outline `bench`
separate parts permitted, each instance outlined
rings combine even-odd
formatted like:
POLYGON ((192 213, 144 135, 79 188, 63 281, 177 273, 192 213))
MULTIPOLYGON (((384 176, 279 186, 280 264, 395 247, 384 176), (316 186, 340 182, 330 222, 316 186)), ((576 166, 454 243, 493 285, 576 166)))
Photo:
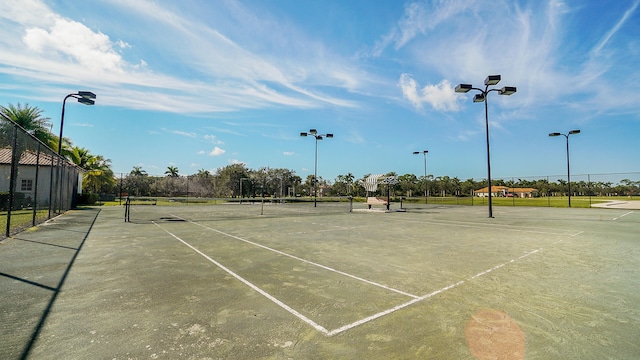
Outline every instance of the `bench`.
POLYGON ((385 199, 374 197, 367 197, 367 199, 366 204, 367 204, 369 209, 371 209, 372 206, 377 205, 381 205, 386 206, 388 205, 388 201, 385 199))

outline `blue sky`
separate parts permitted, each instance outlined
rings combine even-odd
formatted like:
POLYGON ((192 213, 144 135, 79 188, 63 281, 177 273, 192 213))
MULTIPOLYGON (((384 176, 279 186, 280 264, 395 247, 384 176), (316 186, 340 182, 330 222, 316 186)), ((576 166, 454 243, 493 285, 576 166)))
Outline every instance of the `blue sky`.
POLYGON ((315 1, 279 0, 225 1, 191 0, 117 0, 81 1, 3 0, 0 4, 0 103, 38 105, 53 122, 53 133, 58 134, 63 97, 83 89, 98 94, 95 107, 67 101, 63 134, 79 146, 112 160, 113 171, 127 173, 136 165, 150 173, 163 175, 168 166, 177 166, 182 175, 244 162, 248 168, 287 168, 304 178, 314 170, 314 139, 298 135, 313 128, 336 137, 319 142, 318 175, 332 182, 337 175, 351 173, 358 178, 370 173, 424 174, 423 156, 411 153, 428 149, 427 174, 482 180, 487 175, 484 105, 472 102, 473 92, 458 95, 453 88, 461 82, 480 87, 488 74, 502 74, 502 82, 496 87, 517 86, 518 92, 509 96, 488 95, 492 178, 566 175, 565 139, 548 137, 548 133, 581 129, 581 133, 570 137, 572 174, 640 172, 640 0, 418 1, 331 0, 315 1))

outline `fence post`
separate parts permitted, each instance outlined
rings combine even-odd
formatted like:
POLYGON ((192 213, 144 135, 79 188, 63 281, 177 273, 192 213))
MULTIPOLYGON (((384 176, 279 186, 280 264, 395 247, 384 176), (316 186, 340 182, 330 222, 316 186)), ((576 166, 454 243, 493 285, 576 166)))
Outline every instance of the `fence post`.
POLYGON ((15 191, 15 184, 17 173, 16 169, 19 161, 18 157, 17 140, 18 134, 18 130, 17 125, 14 125, 14 139, 12 147, 12 159, 11 163, 9 192, 8 207, 6 225, 6 236, 9 237, 10 236, 11 220, 11 215, 13 207, 15 191))

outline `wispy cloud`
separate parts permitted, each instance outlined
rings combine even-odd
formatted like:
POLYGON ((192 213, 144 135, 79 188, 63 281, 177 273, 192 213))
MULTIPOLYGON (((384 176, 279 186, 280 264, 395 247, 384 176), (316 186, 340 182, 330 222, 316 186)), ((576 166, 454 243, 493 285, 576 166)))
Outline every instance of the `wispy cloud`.
MULTIPOLYGON (((357 87, 360 82, 352 74, 364 74, 349 68, 349 64, 320 56, 311 65, 304 63, 307 58, 293 59, 283 62, 269 54, 242 47, 231 38, 221 32, 235 28, 217 29, 190 14, 188 18, 171 5, 142 0, 134 2, 114 1, 108 4, 113 12, 135 13, 141 23, 154 25, 146 28, 155 31, 146 38, 142 34, 129 41, 111 38, 107 32, 95 31, 78 20, 68 19, 56 13, 41 1, 30 0, 24 2, 10 1, 1 5, 0 34, 5 39, 21 39, 20 42, 4 40, 5 50, 0 55, 0 72, 12 76, 20 76, 59 85, 91 83, 99 94, 101 104, 123 106, 133 108, 185 113, 214 112, 280 106, 303 108, 316 108, 325 106, 354 107, 353 101, 322 92, 312 83, 318 81, 317 85, 347 88, 357 87), (169 52, 171 56, 166 57, 167 64, 155 63, 149 66, 147 60, 126 55, 134 61, 125 61, 125 55, 134 48, 155 47, 157 51, 169 52), (187 71, 183 74, 168 74, 162 71, 178 64, 187 71), (158 29, 167 29, 165 34, 155 33, 158 29)), ((217 3, 221 14, 238 10, 233 3, 217 3)), ((135 31, 145 32, 145 26, 135 31)), ((230 36, 239 36, 237 31, 230 36)))
POLYGON ((596 55, 600 54, 601 50, 605 47, 610 40, 620 29, 628 20, 631 15, 635 12, 638 7, 640 1, 635 1, 628 10, 624 13, 622 17, 604 36, 598 43, 595 47, 592 52, 596 55))

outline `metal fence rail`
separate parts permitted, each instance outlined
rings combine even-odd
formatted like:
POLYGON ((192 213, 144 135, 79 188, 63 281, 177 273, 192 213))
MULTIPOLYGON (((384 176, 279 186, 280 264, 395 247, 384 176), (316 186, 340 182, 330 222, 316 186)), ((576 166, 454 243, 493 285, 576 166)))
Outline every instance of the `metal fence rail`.
POLYGON ((0 120, 0 228, 2 232, 0 239, 8 237, 29 227, 34 226, 70 209, 75 205, 76 195, 81 185, 80 177, 83 170, 65 159, 14 122, 2 116, 0 120))

